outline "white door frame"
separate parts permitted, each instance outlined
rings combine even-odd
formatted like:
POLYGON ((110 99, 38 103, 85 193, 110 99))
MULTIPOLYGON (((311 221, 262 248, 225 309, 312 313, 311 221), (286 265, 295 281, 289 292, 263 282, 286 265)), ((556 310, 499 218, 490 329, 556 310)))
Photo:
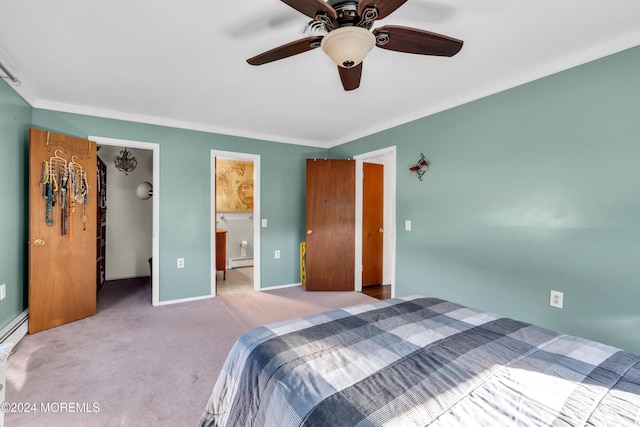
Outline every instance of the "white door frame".
POLYGON ((356 171, 356 231, 355 254, 355 291, 362 291, 362 226, 363 204, 363 162, 383 164, 384 168, 384 237, 383 260, 383 284, 391 284, 391 296, 395 298, 396 234, 396 146, 391 146, 382 149, 354 156, 356 171))
POLYGON ((216 174, 215 163, 216 157, 221 157, 225 159, 229 159, 247 161, 253 161, 254 202, 253 219, 253 243, 254 249, 253 253, 254 265, 254 282, 253 286, 254 290, 260 290, 260 264, 260 169, 260 155, 247 153, 216 150, 211 150, 211 213, 210 217, 211 225, 211 297, 216 297, 216 278, 217 274, 216 265, 216 217, 216 174))
POLYGON ((89 136, 88 139, 94 141, 100 145, 124 147, 147 150, 153 150, 153 187, 152 208, 153 212, 152 217, 152 259, 157 261, 152 263, 151 280, 152 278, 152 305, 156 306, 160 305, 159 296, 160 292, 159 261, 159 250, 160 208, 160 145, 155 143, 127 140, 96 136, 89 136))

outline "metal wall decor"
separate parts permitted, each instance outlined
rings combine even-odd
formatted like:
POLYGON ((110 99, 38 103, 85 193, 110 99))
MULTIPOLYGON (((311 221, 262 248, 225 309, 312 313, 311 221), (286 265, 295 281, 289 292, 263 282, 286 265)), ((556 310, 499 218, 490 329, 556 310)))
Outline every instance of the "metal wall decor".
POLYGON ((120 156, 114 156, 114 164, 117 169, 122 172, 126 175, 135 169, 137 165, 137 160, 125 146, 125 150, 120 152, 120 156))
POLYGON ((425 158, 423 153, 421 153, 418 162, 413 166, 408 169, 411 171, 412 175, 417 176, 420 181, 422 181, 424 173, 428 170, 428 163, 425 158))

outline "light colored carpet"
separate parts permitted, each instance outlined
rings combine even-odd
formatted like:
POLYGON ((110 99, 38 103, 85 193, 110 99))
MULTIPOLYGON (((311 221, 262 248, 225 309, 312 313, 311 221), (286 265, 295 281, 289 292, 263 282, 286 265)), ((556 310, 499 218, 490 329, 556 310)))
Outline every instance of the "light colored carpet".
POLYGON ((263 324, 351 305, 370 302, 374 299, 358 292, 305 292, 302 286, 262 292, 239 292, 211 299, 158 307, 151 307, 151 291, 148 280, 125 280, 108 283, 98 300, 98 315, 25 337, 16 347, 8 360, 6 402, 34 404, 35 412, 6 413, 5 426, 192 426, 197 423, 229 350, 239 335, 252 328, 263 324))

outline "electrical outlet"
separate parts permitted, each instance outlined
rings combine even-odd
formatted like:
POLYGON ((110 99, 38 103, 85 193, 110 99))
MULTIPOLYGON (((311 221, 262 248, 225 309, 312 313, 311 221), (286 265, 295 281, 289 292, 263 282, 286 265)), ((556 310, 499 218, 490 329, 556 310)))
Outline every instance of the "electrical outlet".
POLYGON ((184 268, 184 258, 178 258, 177 261, 177 268, 184 268))
POLYGON ((261 220, 261 226, 262 228, 266 228, 267 226, 267 219, 265 218, 261 220))
POLYGON ((563 293, 558 291, 551 290, 550 295, 550 306, 562 309, 563 307, 563 293))
POLYGON ((280 259, 280 250, 275 250, 275 259, 280 259))
POLYGON ((4 283, 0 285, 0 300, 3 300, 6 296, 6 283, 5 285, 4 283))

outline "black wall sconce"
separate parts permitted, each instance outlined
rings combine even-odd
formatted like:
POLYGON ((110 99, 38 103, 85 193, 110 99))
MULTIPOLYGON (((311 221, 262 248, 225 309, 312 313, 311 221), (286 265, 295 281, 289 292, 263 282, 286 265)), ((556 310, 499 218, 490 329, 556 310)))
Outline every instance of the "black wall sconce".
POLYGON ((426 171, 427 171, 429 166, 427 161, 425 159, 424 154, 421 153, 418 162, 413 166, 409 168, 409 169, 414 176, 418 176, 418 178, 421 182, 423 180, 423 176, 426 171))

